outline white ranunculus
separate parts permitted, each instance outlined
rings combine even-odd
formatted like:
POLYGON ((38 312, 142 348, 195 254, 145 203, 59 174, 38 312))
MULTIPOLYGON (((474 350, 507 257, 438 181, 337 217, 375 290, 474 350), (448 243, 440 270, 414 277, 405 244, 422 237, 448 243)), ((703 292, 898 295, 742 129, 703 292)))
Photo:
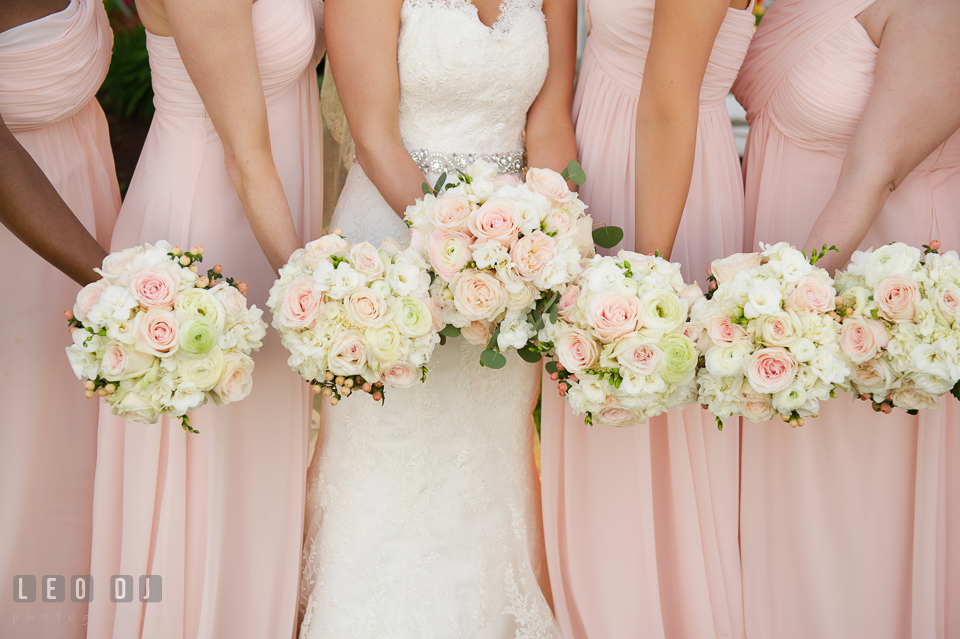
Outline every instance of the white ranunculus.
POLYGON ((898 242, 886 245, 872 251, 862 265, 863 273, 867 286, 874 287, 882 280, 888 277, 909 273, 914 270, 919 263, 922 255, 919 249, 898 242))
POLYGON ((749 345, 743 342, 727 347, 713 347, 708 350, 705 357, 705 364, 707 371, 713 375, 721 377, 727 377, 740 375, 746 358, 749 353, 749 345))
POLYGON ((750 319, 758 318, 763 315, 769 315, 777 312, 781 310, 782 296, 781 292, 774 286, 766 282, 757 282, 749 290, 747 294, 748 301, 744 308, 744 316, 750 319))
POLYGON ((788 415, 802 406, 807 401, 806 392, 800 383, 794 383, 789 387, 773 395, 772 400, 772 405, 779 413, 788 415))
POLYGON ((804 338, 800 338, 791 344, 788 349, 794 356, 798 362, 807 362, 815 356, 816 352, 816 346, 810 339, 804 338))
POLYGON ((184 383, 193 383, 199 391, 208 391, 214 388, 219 382, 224 371, 224 358, 221 349, 214 347, 203 357, 178 360, 178 371, 184 383))

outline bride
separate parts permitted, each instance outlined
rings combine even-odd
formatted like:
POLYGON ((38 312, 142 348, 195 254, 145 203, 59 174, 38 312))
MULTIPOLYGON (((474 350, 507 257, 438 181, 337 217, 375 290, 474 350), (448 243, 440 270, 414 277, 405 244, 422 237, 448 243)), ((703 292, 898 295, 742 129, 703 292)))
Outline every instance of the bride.
MULTIPOLYGON (((308 478, 300 637, 560 638, 551 610, 543 547, 538 478, 534 464, 531 414, 537 401, 541 366, 524 362, 511 352, 506 367, 496 371, 479 367, 479 350, 456 337, 435 350, 426 383, 409 390, 390 389, 383 405, 360 393, 323 410, 320 436, 308 478)), ((356 145, 356 157, 332 220, 350 242, 407 239, 401 213, 422 194, 421 186, 481 158, 497 164, 502 172, 521 173, 524 164, 560 170, 577 156, 570 112, 575 61, 576 0, 357 0, 325 0, 325 28, 331 68, 356 145)))

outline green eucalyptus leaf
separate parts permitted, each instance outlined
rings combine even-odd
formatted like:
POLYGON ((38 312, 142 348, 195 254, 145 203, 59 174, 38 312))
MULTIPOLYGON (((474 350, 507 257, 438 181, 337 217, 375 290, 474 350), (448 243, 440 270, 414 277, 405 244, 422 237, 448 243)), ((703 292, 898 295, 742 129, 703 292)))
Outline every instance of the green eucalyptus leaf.
POLYGON ((600 228, 593 230, 593 240, 595 244, 605 249, 611 249, 617 245, 623 239, 624 235, 623 231, 620 227, 604 225, 600 228))
POLYGON ((439 194, 440 190, 445 183, 447 177, 447 173, 445 172, 440 175, 440 176, 434 188, 434 194, 439 194))
POLYGON ((447 324, 444 328, 439 331, 439 334, 444 337, 458 337, 461 333, 461 329, 451 324, 447 324))
POLYGON ((493 369, 502 369, 506 364, 506 359, 504 355, 496 351, 490 349, 486 349, 481 353, 480 360, 481 365, 493 369))
POLYGON ((488 350, 492 350, 497 348, 498 342, 497 340, 500 332, 499 326, 497 326, 491 336, 490 340, 488 341, 487 348, 488 350))
POLYGON ((433 193, 428 183, 424 182, 422 184, 422 191, 425 195, 433 193))
POLYGON ((553 305, 550 309, 550 319, 552 324, 557 324, 558 320, 558 305, 553 305))
POLYGON ((584 184, 586 177, 581 165, 575 161, 571 161, 566 168, 562 171, 561 175, 565 180, 573 182, 575 184, 580 185, 584 184))
POLYGON ((548 374, 552 374, 558 372, 557 362, 553 360, 548 360, 545 365, 546 371, 548 374))
POLYGON ((534 363, 539 362, 542 358, 541 354, 532 348, 529 345, 525 346, 517 351, 520 357, 525 361, 530 363, 534 363))

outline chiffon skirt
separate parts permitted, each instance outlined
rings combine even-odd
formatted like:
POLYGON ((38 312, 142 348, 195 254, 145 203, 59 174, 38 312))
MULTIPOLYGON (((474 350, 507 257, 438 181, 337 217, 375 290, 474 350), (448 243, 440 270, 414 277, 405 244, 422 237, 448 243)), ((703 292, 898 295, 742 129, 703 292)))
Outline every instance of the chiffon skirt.
MULTIPOLYGON (((0 405, 4 410, 0 432, 0 483, 6 487, 0 498, 0 569, 4 583, 0 600, 0 636, 7 638, 73 638, 85 635, 86 603, 41 603, 13 603, 13 575, 35 575, 39 586, 42 575, 64 575, 68 586, 71 575, 89 575, 98 402, 85 399, 83 387, 73 374, 63 349, 71 342, 62 312, 73 307, 79 286, 24 245, 5 228, 0 228, 0 272, 4 273, 4 303, 0 308, 0 380, 0 405)), ((106 120, 96 100, 92 100, 75 115, 50 126, 14 133, 88 231, 107 245, 121 203, 106 120)))

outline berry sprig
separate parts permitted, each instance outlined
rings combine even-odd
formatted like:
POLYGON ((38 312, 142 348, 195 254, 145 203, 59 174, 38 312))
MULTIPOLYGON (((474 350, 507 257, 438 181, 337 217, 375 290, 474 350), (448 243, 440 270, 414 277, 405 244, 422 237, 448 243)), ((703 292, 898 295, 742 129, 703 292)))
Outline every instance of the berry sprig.
POLYGON ((322 394, 327 398, 331 406, 337 405, 341 399, 359 391, 371 395, 374 400, 383 403, 384 395, 384 388, 383 383, 379 381, 372 383, 368 382, 361 376, 336 376, 328 370, 324 376, 324 380, 320 381, 316 380, 311 382, 313 394, 322 394))

